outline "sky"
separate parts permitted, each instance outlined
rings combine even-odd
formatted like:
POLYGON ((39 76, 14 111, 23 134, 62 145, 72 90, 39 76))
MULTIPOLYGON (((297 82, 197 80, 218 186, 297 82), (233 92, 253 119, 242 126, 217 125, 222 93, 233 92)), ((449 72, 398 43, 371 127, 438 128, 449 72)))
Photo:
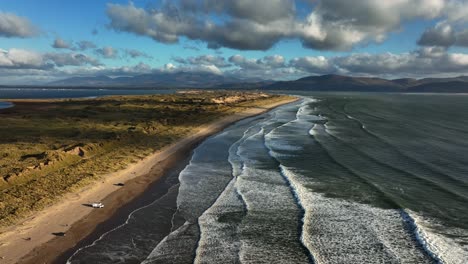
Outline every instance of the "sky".
POLYGON ((468 75, 468 0, 394 0, 390 1, 356 0, 181 0, 151 1, 147 0, 121 1, 6 0, 0 2, 0 84, 41 84, 76 76, 132 76, 157 72, 206 72, 249 80, 290 80, 311 75, 336 74, 356 76, 373 76, 387 78, 404 78, 443 77, 468 75))

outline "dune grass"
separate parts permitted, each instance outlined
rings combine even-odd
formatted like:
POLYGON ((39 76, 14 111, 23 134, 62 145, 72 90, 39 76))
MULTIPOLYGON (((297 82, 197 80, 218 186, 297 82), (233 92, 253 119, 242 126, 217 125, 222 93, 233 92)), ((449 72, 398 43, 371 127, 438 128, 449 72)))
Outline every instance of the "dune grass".
POLYGON ((62 195, 99 181, 104 175, 124 168, 131 163, 135 162, 191 133, 195 128, 222 116, 243 110, 250 107, 266 105, 280 100, 285 100, 285 96, 245 93, 207 92, 209 93, 190 93, 167 95, 133 96, 116 96, 93 99, 76 99, 45 101, 16 101, 14 108, 0 110, 0 227, 8 226, 57 201, 62 195))

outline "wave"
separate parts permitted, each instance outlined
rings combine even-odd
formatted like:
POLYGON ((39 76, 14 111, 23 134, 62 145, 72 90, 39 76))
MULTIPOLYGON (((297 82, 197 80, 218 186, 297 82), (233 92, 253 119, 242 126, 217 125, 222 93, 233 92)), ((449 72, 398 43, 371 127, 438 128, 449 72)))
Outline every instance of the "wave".
MULTIPOLYGON (((282 113, 288 110, 291 106, 286 106, 257 117, 243 120, 226 129, 221 133, 211 137, 196 149, 189 164, 179 175, 180 187, 177 201, 179 214, 187 221, 183 230, 178 229, 167 236, 152 252, 145 263, 160 263, 163 259, 168 260, 172 257, 177 258, 178 250, 171 250, 171 245, 185 244, 186 248, 193 248, 191 261, 198 262, 216 263, 219 258, 223 256, 234 260, 238 257, 240 244, 229 236, 235 236, 237 231, 233 223, 241 220, 246 206, 243 202, 234 182, 233 175, 240 173, 238 168, 231 164, 232 153, 238 145, 253 134, 258 133, 260 128, 255 122, 268 126, 285 119, 287 114, 282 113), (188 235, 186 230, 190 230, 188 235)), ((184 252, 186 260, 191 259, 184 252)))
POLYGON ((410 210, 402 210, 402 217, 413 226, 414 233, 418 241, 426 251, 429 254, 439 263, 461 264, 468 263, 468 230, 457 228, 448 228, 438 224, 434 219, 430 219, 410 210), (455 239, 456 236, 459 239, 455 239))
POLYGON ((255 262, 274 263, 445 263, 468 263, 468 230, 444 225, 425 212, 431 206, 442 207, 444 202, 421 199, 428 190, 452 202, 452 209, 444 210, 452 214, 454 205, 460 207, 459 198, 453 200, 453 193, 437 187, 435 181, 438 170, 426 168, 420 163, 374 132, 374 125, 363 122, 347 112, 340 112, 340 105, 304 97, 301 102, 279 108, 259 117, 242 121, 205 141, 195 151, 189 165, 179 174, 180 186, 177 201, 177 210, 173 215, 171 232, 154 247, 143 263, 250 263, 255 262), (414 212, 407 203, 421 205, 421 212, 414 212))
POLYGON ((237 153, 239 145, 253 133, 257 133, 259 128, 256 124, 245 130, 241 139, 230 146, 228 160, 231 165, 232 179, 213 205, 204 212, 198 220, 200 228, 200 239, 197 248, 194 263, 218 263, 223 262, 234 263, 238 263, 239 259, 241 243, 239 238, 238 231, 239 225, 247 211, 245 202, 237 189, 236 184, 237 177, 241 174, 243 165, 237 153))
POLYGON ((189 222, 185 222, 181 227, 172 232, 162 240, 142 263, 142 264, 173 263, 192 263, 195 256, 195 250, 198 239, 199 230, 197 225, 189 222))
POLYGON ((270 157, 264 143, 264 135, 268 130, 263 129, 258 133, 251 136, 239 147, 239 155, 244 163, 243 171, 239 176, 237 182, 238 190, 246 203, 247 213, 243 220, 239 229, 242 243, 240 258, 241 262, 252 262, 260 260, 267 262, 296 263, 303 263, 309 261, 299 240, 299 226, 301 214, 288 185, 280 173, 276 161, 270 157))
POLYGON ((377 209, 369 206, 333 199, 325 198, 321 195, 313 192, 310 186, 314 185, 314 180, 297 173, 293 168, 285 166, 281 160, 288 156, 283 153, 285 149, 291 148, 282 146, 290 144, 287 135, 301 130, 310 135, 314 135, 318 126, 315 122, 323 117, 313 118, 302 118, 305 111, 301 111, 297 118, 275 129, 266 138, 266 143, 270 150, 270 155, 276 158, 280 164, 281 171, 290 184, 293 191, 304 213, 301 240, 317 263, 339 263, 343 262, 360 263, 370 263, 379 260, 386 262, 393 262, 404 259, 421 263, 431 263, 432 260, 413 243, 411 235, 405 231, 404 224, 397 210, 391 210, 377 209), (388 232, 398 228, 398 232, 388 232), (305 126, 308 122, 309 128, 305 126))

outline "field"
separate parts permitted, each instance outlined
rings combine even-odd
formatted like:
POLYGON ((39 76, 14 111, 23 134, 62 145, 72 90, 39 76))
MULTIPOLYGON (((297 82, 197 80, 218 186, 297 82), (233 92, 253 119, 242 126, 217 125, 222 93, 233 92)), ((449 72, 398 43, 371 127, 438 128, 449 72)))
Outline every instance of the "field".
POLYGON ((0 197, 0 227, 8 226, 55 202, 64 194, 97 182, 108 173, 122 169, 129 165, 191 133, 197 127, 220 117, 237 112, 249 107, 260 106, 284 99, 284 96, 257 93, 211 92, 189 92, 170 95, 104 97, 95 99, 74 99, 46 101, 34 100, 14 101, 16 107, 0 110, 0 197))

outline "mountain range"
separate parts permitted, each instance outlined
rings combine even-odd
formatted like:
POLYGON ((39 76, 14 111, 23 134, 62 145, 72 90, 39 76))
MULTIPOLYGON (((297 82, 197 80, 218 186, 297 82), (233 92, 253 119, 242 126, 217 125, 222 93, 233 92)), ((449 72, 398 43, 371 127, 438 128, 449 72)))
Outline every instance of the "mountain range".
POLYGON ((303 78, 293 81, 284 81, 276 82, 265 87, 270 90, 293 90, 316 91, 349 91, 372 92, 429 92, 464 93, 468 93, 468 76, 462 76, 450 78, 434 78, 416 79, 408 78, 389 80, 380 78, 360 77, 353 77, 337 75, 324 75, 320 76, 312 76, 303 78))
POLYGON ((178 72, 173 73, 160 72, 156 73, 138 75, 130 77, 120 77, 112 78, 104 75, 93 77, 74 77, 62 80, 51 82, 46 85, 51 86, 64 86, 87 87, 113 87, 117 88, 122 87, 132 87, 147 88, 151 87, 158 88, 185 88, 189 87, 194 88, 209 88, 226 86, 227 87, 231 85, 238 86, 244 84, 253 84, 257 83, 268 84, 272 82, 264 82, 260 79, 243 79, 227 76, 210 73, 178 72))
POLYGON ((255 89, 278 90, 326 91, 350 91, 373 92, 436 92, 459 93, 468 93, 468 76, 462 76, 450 78, 432 78, 416 79, 408 78, 388 80, 389 79, 366 77, 355 77, 336 75, 311 76, 291 81, 273 81, 257 79, 243 79, 209 73, 200 73, 186 72, 166 73, 162 72, 160 73, 146 74, 129 77, 122 77, 112 78, 107 76, 85 77, 75 77, 46 84, 47 86, 74 87, 110 87, 117 88, 128 87, 151 88, 209 88, 232 89, 255 89))

